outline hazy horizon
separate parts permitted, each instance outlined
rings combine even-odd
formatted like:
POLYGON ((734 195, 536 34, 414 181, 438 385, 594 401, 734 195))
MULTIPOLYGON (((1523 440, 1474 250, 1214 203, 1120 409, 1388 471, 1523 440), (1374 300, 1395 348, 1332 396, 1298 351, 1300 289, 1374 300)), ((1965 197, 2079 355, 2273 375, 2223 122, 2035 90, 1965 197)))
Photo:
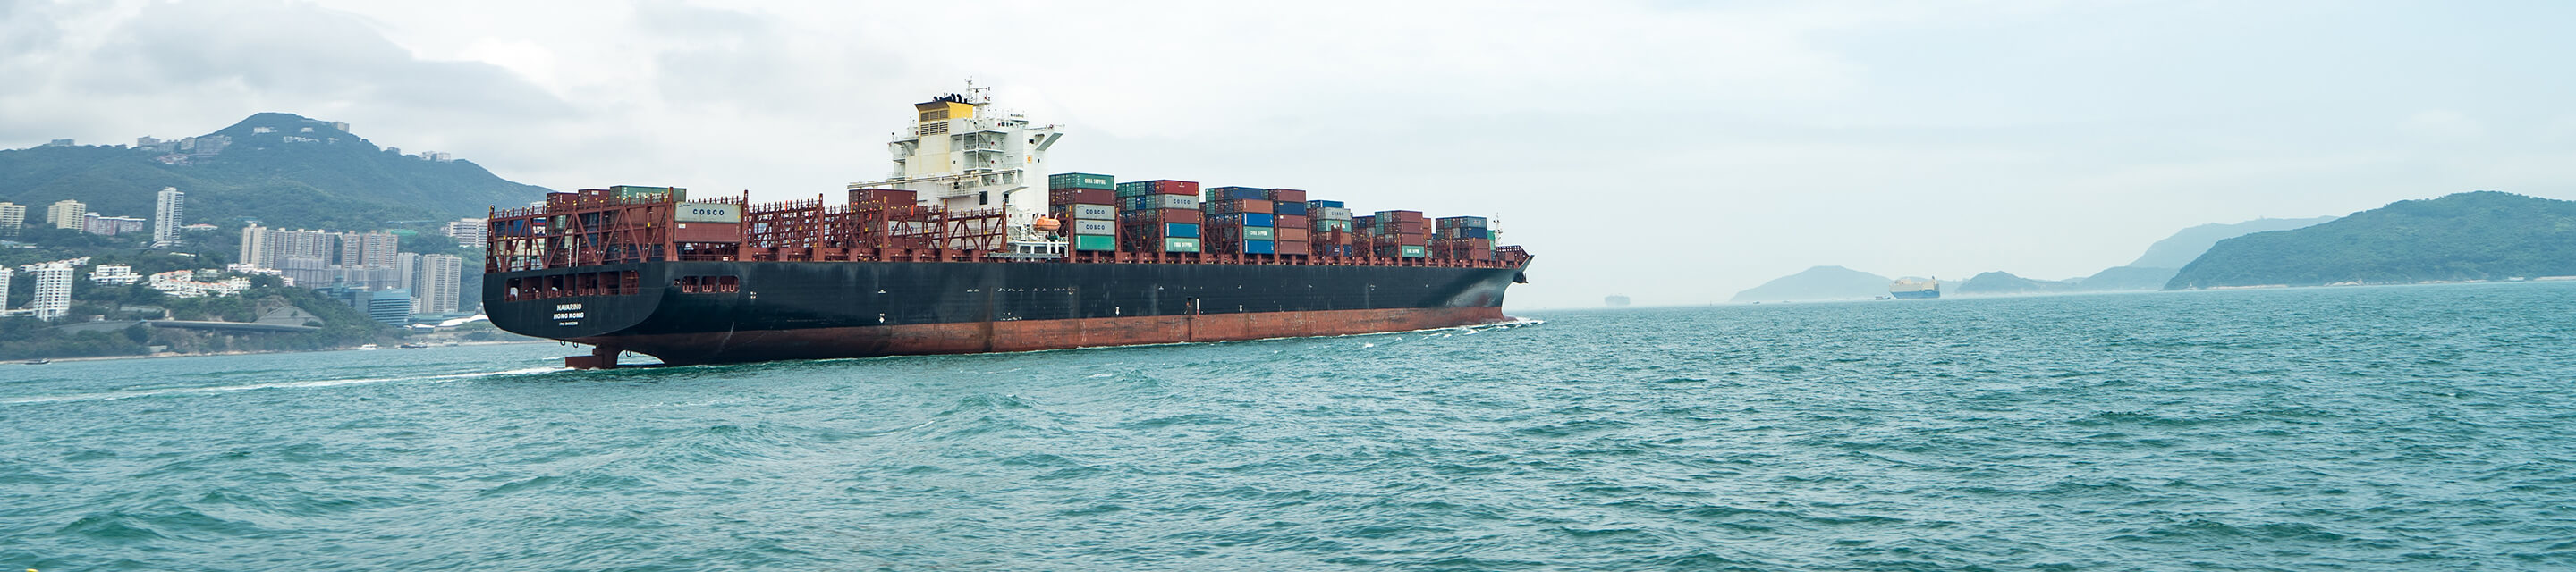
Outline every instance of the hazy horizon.
POLYGON ((1978 2, 1885 4, 1315 4, 1212 9, 1199 4, 988 4, 961 16, 951 6, 918 4, 608 2, 391 4, 358 2, 0 2, 0 77, 20 78, 0 99, 0 147, 24 148, 62 137, 100 145, 203 134, 265 110, 346 122, 377 144, 449 152, 516 181, 560 189, 655 183, 778 199, 825 193, 887 173, 886 140, 916 102, 976 79, 1007 106, 1069 133, 1049 156, 1056 170, 1309 190, 1360 209, 1498 216, 1507 239, 1539 255, 1512 308, 1596 308, 1606 294, 1627 294, 1640 306, 1703 304, 1816 265, 1888 275, 1964 277, 1991 270, 2054 281, 2124 264, 2173 232, 2203 224, 2347 214, 2395 202, 2483 189, 2576 200, 2576 79, 2546 71, 2576 43, 2558 31, 2576 12, 2567 4, 1978 2))

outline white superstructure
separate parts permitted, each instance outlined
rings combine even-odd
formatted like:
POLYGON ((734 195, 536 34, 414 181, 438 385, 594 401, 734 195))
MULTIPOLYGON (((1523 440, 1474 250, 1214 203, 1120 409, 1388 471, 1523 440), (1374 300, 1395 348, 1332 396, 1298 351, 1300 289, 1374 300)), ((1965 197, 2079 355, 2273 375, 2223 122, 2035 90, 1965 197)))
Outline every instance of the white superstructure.
POLYGON ((1021 114, 997 109, 990 104, 989 89, 970 86, 966 94, 948 94, 917 105, 911 128, 896 134, 888 147, 896 165, 888 180, 850 184, 849 189, 890 188, 917 191, 923 204, 942 207, 954 212, 986 208, 1005 208, 1014 236, 1026 233, 1036 218, 1047 212, 1045 151, 1061 136, 1056 125, 1034 125, 1021 114))
POLYGON ((50 263, 31 270, 35 283, 33 295, 28 307, 33 316, 41 320, 55 320, 67 315, 71 304, 71 292, 75 268, 71 265, 59 263, 50 263))

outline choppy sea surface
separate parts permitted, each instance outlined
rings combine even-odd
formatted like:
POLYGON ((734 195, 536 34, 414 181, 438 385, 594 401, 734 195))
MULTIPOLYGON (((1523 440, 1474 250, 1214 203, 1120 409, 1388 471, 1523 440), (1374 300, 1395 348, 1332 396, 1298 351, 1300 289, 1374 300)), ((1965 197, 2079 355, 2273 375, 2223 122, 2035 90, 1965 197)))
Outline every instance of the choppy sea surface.
POLYGON ((1541 325, 1383 335, 1021 353, 577 372, 555 367, 574 349, 549 344, 0 365, 0 570, 210 570, 2576 570, 2576 283, 2170 293, 1526 313, 1541 325))

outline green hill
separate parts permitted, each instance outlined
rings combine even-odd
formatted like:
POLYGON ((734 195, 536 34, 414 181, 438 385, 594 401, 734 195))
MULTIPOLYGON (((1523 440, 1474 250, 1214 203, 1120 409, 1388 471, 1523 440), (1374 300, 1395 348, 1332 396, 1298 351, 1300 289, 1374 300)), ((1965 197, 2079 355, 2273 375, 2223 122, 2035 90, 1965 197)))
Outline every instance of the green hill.
POLYGON ((2217 223, 2200 225, 2184 229, 2151 245, 2141 257, 2125 266, 2147 268, 2179 269, 2198 257, 2220 241, 2253 233, 2302 228, 2335 220, 2331 215, 2313 218, 2283 219, 2262 218, 2238 223, 2217 223))
POLYGON ((2075 290, 2075 284, 2069 282, 2031 279, 1999 271, 1979 273, 1959 285, 1955 290, 1958 295, 2001 295, 2059 293, 2075 290))
POLYGON ((1866 299, 1886 295, 1892 279, 1839 266, 1818 266, 1787 276, 1775 279, 1756 287, 1737 293, 1730 299, 1734 302, 1839 300, 1866 299))
POLYGON ((232 140, 218 155, 191 157, 180 165, 163 161, 164 153, 144 149, 91 146, 42 147, 0 151, 0 200, 29 206, 32 216, 54 201, 70 199, 86 202, 93 213, 150 218, 156 192, 167 186, 188 192, 187 217, 190 222, 221 222, 251 217, 271 226, 357 230, 381 228, 391 221, 447 220, 484 214, 491 205, 522 205, 541 198, 546 189, 507 181, 468 161, 443 162, 402 155, 334 127, 331 123, 283 113, 260 113, 213 133, 232 140))
POLYGON ((2222 241, 2183 269, 2165 286, 2168 290, 2263 285, 2311 286, 2337 284, 2384 284, 2576 275, 2576 203, 2499 192, 2481 191, 2425 200, 2403 201, 2305 228, 2251 234, 2222 241))

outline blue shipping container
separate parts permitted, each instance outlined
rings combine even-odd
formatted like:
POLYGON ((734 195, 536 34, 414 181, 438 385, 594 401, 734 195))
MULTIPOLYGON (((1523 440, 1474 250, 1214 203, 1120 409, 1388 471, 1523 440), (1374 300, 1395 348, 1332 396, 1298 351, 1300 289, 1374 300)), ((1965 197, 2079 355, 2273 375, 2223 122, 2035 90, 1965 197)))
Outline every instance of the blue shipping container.
POLYGON ((1271 254, 1275 253, 1275 245, 1273 241, 1267 240, 1247 240, 1243 242, 1243 250, 1245 253, 1258 254, 1271 254))
POLYGON ((1200 230, 1199 225, 1187 223, 1165 223, 1165 236, 1175 238, 1200 238, 1200 230))
POLYGON ((1304 216, 1307 214, 1307 205, 1303 203, 1288 202, 1275 204, 1273 208, 1273 214, 1279 215, 1304 216))
POLYGON ((1269 227, 1273 226, 1274 220, 1274 216, 1270 214, 1258 213, 1244 213, 1244 226, 1269 227))
POLYGON ((1218 187, 1207 190, 1208 200, 1212 201, 1244 199, 1267 200, 1267 190, 1250 187, 1230 186, 1228 187, 1218 187))
POLYGON ((1316 208, 1346 208, 1346 204, 1342 201, 1332 200, 1311 200, 1305 202, 1308 206, 1316 208))

